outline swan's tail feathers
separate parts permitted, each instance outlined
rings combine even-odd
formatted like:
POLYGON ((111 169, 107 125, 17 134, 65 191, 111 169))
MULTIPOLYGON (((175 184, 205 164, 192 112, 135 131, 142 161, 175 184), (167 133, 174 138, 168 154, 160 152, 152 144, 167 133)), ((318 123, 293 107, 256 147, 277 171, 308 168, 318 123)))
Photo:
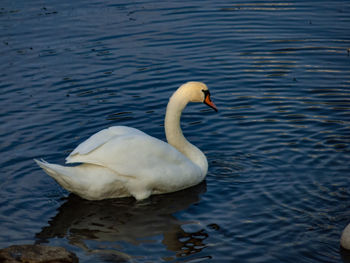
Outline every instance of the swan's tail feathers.
POLYGON ((33 160, 50 176, 59 184, 68 191, 78 195, 84 199, 93 200, 99 200, 107 198, 122 197, 130 196, 128 189, 125 185, 130 179, 129 177, 124 177, 111 170, 108 168, 92 164, 83 164, 76 166, 65 166, 49 163, 43 160, 33 160))
POLYGON ((33 160, 50 176, 54 179, 63 187, 69 191, 72 191, 71 187, 74 182, 74 178, 72 178, 70 170, 70 167, 65 167, 60 165, 54 164, 49 163, 42 159, 40 161, 36 159, 33 160))
POLYGON ((40 161, 36 159, 33 160, 39 165, 37 166, 39 166, 48 174, 52 177, 53 177, 57 176, 57 172, 51 168, 50 169, 51 164, 42 159, 40 161))

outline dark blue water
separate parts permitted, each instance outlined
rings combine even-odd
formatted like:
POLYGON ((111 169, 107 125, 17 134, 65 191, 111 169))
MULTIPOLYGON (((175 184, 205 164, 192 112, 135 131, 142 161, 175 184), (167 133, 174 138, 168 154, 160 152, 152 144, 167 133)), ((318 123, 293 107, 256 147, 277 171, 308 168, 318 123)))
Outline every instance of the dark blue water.
POLYGON ((350 2, 346 0, 310 1, 148 1, 114 1, 102 0, 74 1, 2 0, 0 8, 0 247, 26 243, 39 243, 62 246, 76 253, 82 262, 342 262, 342 255, 339 250, 339 238, 342 230, 350 220, 350 2), (216 114, 202 105, 189 105, 181 119, 185 135, 207 155, 210 167, 205 184, 181 192, 153 197, 139 204, 131 198, 91 202, 70 195, 41 170, 31 159, 44 157, 49 162, 62 163, 71 150, 90 135, 111 125, 129 125, 164 140, 163 121, 168 96, 180 85, 190 79, 206 82, 220 111, 216 114))

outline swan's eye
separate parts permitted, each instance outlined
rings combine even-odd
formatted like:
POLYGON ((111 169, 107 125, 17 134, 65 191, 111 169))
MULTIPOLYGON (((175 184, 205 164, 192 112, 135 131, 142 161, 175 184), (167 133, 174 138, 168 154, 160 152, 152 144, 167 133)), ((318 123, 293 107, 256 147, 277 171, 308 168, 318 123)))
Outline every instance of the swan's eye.
POLYGON ((210 95, 210 94, 209 90, 202 90, 202 91, 206 96, 209 95, 210 95))
POLYGON ((209 90, 202 90, 202 91, 204 94, 204 101, 209 95, 210 97, 210 93, 209 90))

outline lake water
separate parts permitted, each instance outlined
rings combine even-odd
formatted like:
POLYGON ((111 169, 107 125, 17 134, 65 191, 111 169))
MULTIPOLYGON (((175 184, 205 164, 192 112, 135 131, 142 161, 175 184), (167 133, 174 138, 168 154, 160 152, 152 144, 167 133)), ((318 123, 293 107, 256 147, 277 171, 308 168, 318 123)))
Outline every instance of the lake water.
POLYGON ((346 255, 339 250, 339 238, 342 230, 350 220, 350 6, 349 0, 307 1, 292 0, 284 1, 122 1, 100 0, 76 1, 2 0, 0 4, 0 168, 0 248, 14 244, 37 243, 62 246, 76 253, 82 262, 329 262, 346 262, 346 255), (189 80, 204 81, 211 90, 213 100, 219 108, 218 114, 203 105, 190 105, 183 114, 182 127, 187 138, 205 152, 210 163, 206 181, 197 187, 173 194, 154 196, 142 203, 130 198, 90 202, 69 194, 35 164, 32 158, 44 158, 50 162, 63 164, 66 156, 81 142, 97 131, 113 125, 129 125, 164 140, 163 121, 168 98, 177 87, 189 80))

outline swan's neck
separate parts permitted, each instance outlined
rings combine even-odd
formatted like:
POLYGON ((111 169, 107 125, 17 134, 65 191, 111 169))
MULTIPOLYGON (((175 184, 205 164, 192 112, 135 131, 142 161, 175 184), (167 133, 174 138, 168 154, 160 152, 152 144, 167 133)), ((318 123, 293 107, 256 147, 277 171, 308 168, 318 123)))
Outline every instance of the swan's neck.
POLYGON ((174 147, 188 158, 201 169, 203 176, 205 176, 207 172, 208 166, 207 160, 204 154, 195 146, 188 141, 184 136, 181 129, 180 122, 181 116, 183 109, 187 106, 188 101, 183 99, 183 96, 181 96, 181 92, 175 92, 170 99, 166 109, 165 124, 165 130, 166 136, 168 143, 174 147))

